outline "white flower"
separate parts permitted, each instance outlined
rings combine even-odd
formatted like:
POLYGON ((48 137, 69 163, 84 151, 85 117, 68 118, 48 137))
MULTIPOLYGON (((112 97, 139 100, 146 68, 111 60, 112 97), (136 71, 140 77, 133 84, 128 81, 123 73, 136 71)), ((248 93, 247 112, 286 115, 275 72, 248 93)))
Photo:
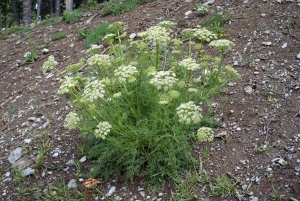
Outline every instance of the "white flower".
POLYGON ((201 109, 196 106, 192 101, 189 101, 189 102, 181 104, 176 110, 179 118, 179 122, 183 124, 189 125, 191 124, 195 124, 199 123, 202 117, 201 113, 200 115, 201 109))
POLYGON ((54 68, 54 66, 58 63, 54 60, 54 56, 50 55, 48 58, 48 59, 43 65, 43 70, 48 71, 54 68))
POLYGON ((169 21, 163 21, 159 23, 158 22, 157 26, 164 27, 164 28, 169 29, 175 26, 176 24, 176 23, 169 21))
POLYGON ((78 125, 79 121, 80 123, 80 119, 78 115, 79 114, 73 113, 75 112, 71 112, 66 116, 65 120, 64 125, 65 128, 70 129, 76 129, 78 125))
POLYGON ((228 65, 225 66, 225 70, 232 78, 236 79, 240 79, 241 77, 241 76, 232 66, 228 65))
POLYGON ((198 89, 194 88, 188 88, 187 91, 191 93, 197 93, 198 91, 198 89))
POLYGON ((82 98, 90 102, 94 102, 93 101, 98 99, 99 98, 104 98, 105 90, 105 84, 100 80, 95 80, 88 82, 88 83, 85 87, 83 92, 83 96, 82 98))
POLYGON ((158 89, 156 90, 160 90, 162 89, 166 91, 172 87, 172 86, 179 80, 175 78, 174 79, 175 75, 173 72, 169 71, 158 71, 160 72, 155 72, 152 74, 154 77, 150 79, 149 83, 153 85, 158 89))
POLYGON ((108 34, 101 40, 106 41, 109 43, 112 43, 115 39, 117 35, 115 34, 108 34))
POLYGON ((194 32, 198 29, 192 29, 188 28, 188 29, 183 30, 181 33, 182 36, 186 38, 191 38, 189 39, 193 38, 193 36, 194 32))
POLYGON ((197 61, 191 58, 187 58, 189 59, 185 59, 179 62, 179 65, 187 69, 187 70, 194 71, 200 68, 200 65, 195 62, 197 61))
POLYGON ((117 78, 120 83, 126 83, 126 81, 134 81, 136 80, 131 78, 134 78, 134 75, 138 72, 136 67, 131 65, 126 65, 128 66, 123 65, 119 67, 114 71, 114 76, 117 78), (130 77, 131 79, 129 79, 130 77))
POLYGON ((158 26, 155 26, 151 27, 147 30, 143 32, 138 33, 137 35, 149 41, 153 46, 157 46, 157 45, 165 47, 170 40, 170 34, 167 30, 166 28, 158 26))
POLYGON ((78 83, 78 80, 74 77, 70 77, 66 76, 57 92, 59 94, 65 94, 70 92, 70 89, 74 88, 78 83))
POLYGON ((106 122, 100 122, 97 126, 98 129, 95 130, 95 134, 94 134, 96 138, 102 138, 104 140, 110 131, 110 130, 112 127, 109 123, 105 121, 106 122))
POLYGON ((218 39, 217 35, 204 28, 200 29, 198 29, 193 33, 193 37, 199 40, 209 42, 213 40, 214 40, 218 39))
POLYGON ((91 48, 86 51, 87 54, 94 54, 98 53, 103 46, 101 45, 97 46, 99 45, 91 45, 91 48))
POLYGON ((121 92, 116 92, 118 93, 113 94, 113 98, 117 98, 121 97, 122 93, 121 95, 121 92))
POLYGON ((213 141, 214 137, 214 133, 212 129, 208 127, 202 127, 198 129, 197 132, 197 137, 199 142, 209 142, 213 141))
POLYGON ((110 66, 111 62, 110 63, 109 55, 102 55, 96 54, 94 55, 87 60, 87 64, 90 66, 94 66, 106 68, 110 66))
POLYGON ((224 39, 218 39, 220 40, 216 40, 209 43, 209 47, 210 46, 214 47, 220 50, 230 50, 234 45, 234 43, 228 40, 224 39))

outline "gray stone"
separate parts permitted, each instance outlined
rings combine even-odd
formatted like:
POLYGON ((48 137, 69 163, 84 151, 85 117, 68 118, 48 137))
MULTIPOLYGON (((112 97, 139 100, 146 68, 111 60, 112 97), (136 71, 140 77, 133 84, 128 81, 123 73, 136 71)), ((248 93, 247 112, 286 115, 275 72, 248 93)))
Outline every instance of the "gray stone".
POLYGON ((13 168, 17 168, 21 169, 24 168, 33 163, 33 161, 29 158, 30 157, 26 155, 24 156, 20 159, 14 163, 13 164, 11 167, 13 168))
POLYGON ((71 179, 68 184, 68 186, 67 184, 68 188, 76 188, 77 186, 77 184, 75 180, 73 179, 71 179))
POLYGON ((8 158, 8 161, 12 164, 13 164, 21 157, 22 153, 22 149, 23 148, 19 147, 17 148, 11 152, 8 158))
POLYGON ((23 170, 22 169, 22 174, 24 177, 35 173, 35 170, 31 168, 27 167, 29 168, 27 168, 23 170))
POLYGON ((249 95, 253 93, 253 90, 251 86, 248 86, 244 88, 245 93, 249 95))
POLYGON ((259 201, 259 198, 258 197, 254 197, 249 201, 259 201))

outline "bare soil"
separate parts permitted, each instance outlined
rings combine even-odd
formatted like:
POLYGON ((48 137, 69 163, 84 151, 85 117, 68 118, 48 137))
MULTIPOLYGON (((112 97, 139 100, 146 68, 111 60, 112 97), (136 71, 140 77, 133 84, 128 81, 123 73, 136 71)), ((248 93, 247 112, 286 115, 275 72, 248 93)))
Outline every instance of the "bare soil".
MULTIPOLYGON (((226 54, 225 63, 232 65, 242 76, 241 80, 230 84, 221 96, 212 100, 215 115, 220 117, 220 125, 216 131, 215 135, 226 134, 221 138, 216 137, 213 142, 204 144, 194 144, 193 152, 201 156, 202 169, 208 172, 212 181, 222 174, 226 174, 237 182, 237 189, 242 189, 243 185, 250 187, 247 194, 242 195, 241 200, 271 200, 270 192, 274 189, 278 189, 279 195, 286 195, 280 200, 300 200, 300 194, 300 58, 300 29, 300 1, 290 1, 256 0, 244 1, 217 0, 212 4, 209 14, 201 16, 196 13, 196 5, 203 2, 199 0, 172 0, 149 2, 119 16, 105 16, 97 15, 87 26, 85 22, 100 10, 85 12, 79 22, 74 24, 55 23, 51 26, 38 26, 29 32, 10 36, 7 40, 0 40, 0 89, 0 165, 1 169, 0 188, 1 200, 43 200, 42 195, 45 190, 51 191, 51 185, 56 177, 63 176, 66 186, 71 179, 76 179, 79 190, 87 193, 87 200, 101 199, 112 185, 116 186, 116 190, 109 200, 117 196, 127 200, 146 200, 147 196, 163 200, 172 200, 171 195, 174 186, 165 181, 155 194, 143 184, 143 178, 137 179, 135 183, 124 183, 120 177, 117 183, 112 179, 97 186, 100 191, 86 189, 76 175, 77 167, 67 165, 68 161, 81 159, 84 155, 76 145, 82 143, 78 140, 76 131, 68 131, 63 128, 64 117, 68 113, 69 105, 65 103, 66 97, 57 95, 56 91, 60 85, 58 74, 51 75, 42 73, 42 66, 51 53, 59 63, 58 68, 63 71, 66 66, 76 62, 85 55, 84 41, 78 40, 76 30, 85 27, 90 30, 105 22, 123 21, 127 23, 127 35, 140 32, 156 24, 164 19, 176 22, 175 34, 186 28, 194 27, 210 17, 212 11, 229 14, 229 22, 224 25, 228 39, 235 43, 234 50, 226 54), (45 153, 44 160, 40 169, 36 169, 36 173, 27 177, 18 184, 16 181, 7 156, 18 147, 23 147, 22 155, 28 155, 34 162, 30 167, 35 168, 37 152, 42 145, 52 145, 50 150, 45 153), (28 41, 34 41, 39 58, 35 63, 24 62, 24 54, 29 51, 28 41), (20 194, 17 189, 20 185, 28 187, 38 186, 42 191, 20 194), (52 42, 51 37, 61 30, 68 37, 52 42), (49 43, 50 54, 42 54, 42 48, 49 43), (41 118, 41 122, 33 122, 27 118, 32 117, 41 118), (138 191, 140 187, 144 187, 145 197, 138 191), (31 139, 31 143, 25 143, 24 139, 31 139), (184 15, 188 11, 193 11, 189 16, 184 15), (245 93, 245 89, 250 89, 251 94, 245 93), (205 148, 210 151, 205 156, 205 148)), ((239 200, 235 197, 225 198, 213 196, 210 192, 208 185, 203 191, 201 184, 195 192, 195 200, 239 200)), ((82 164, 81 173, 89 172, 91 162, 87 161, 82 164)))

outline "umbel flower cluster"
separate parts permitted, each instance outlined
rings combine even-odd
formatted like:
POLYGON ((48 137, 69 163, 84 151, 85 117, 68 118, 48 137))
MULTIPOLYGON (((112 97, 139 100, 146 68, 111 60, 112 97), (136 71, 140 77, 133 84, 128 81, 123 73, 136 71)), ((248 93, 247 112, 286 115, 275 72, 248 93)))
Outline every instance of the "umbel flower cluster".
POLYGON ((65 129, 66 128, 71 129, 75 129, 79 127, 80 118, 77 113, 71 112, 66 116, 64 124, 65 129))
POLYGON ((156 90, 162 90, 166 91, 172 87, 172 86, 179 80, 175 78, 175 73, 174 73, 170 71, 160 71, 152 74, 154 78, 150 79, 149 83, 153 85, 158 89, 156 90))
POLYGON ((213 33, 205 28, 202 28, 198 27, 200 28, 186 29, 181 32, 181 33, 184 37, 192 39, 200 40, 202 42, 210 42, 218 39, 217 35, 213 33))
POLYGON ((110 130, 112 127, 109 123, 105 121, 106 122, 101 122, 97 125, 97 129, 95 130, 95 134, 96 138, 102 138, 104 140, 110 131, 110 130))
POLYGON ((63 81, 57 93, 60 94, 65 94, 70 93, 73 88, 78 85, 78 81, 76 77, 72 77, 66 76, 63 81))
POLYGON ((82 98, 90 102, 96 101, 97 99, 102 98, 103 100, 105 93, 105 86, 102 80, 97 80, 99 79, 88 82, 84 89, 82 98))
POLYGON ((209 142, 213 141, 214 137, 214 133, 212 129, 213 128, 206 127, 202 127, 198 129, 197 132, 197 138, 199 142, 209 142))
POLYGON ((87 60, 87 64, 90 66, 96 66, 100 68, 106 68, 110 66, 111 65, 109 57, 109 55, 102 55, 96 54, 94 55, 87 60))
POLYGON ((127 79, 130 83, 131 82, 135 81, 135 77, 134 76, 137 72, 138 74, 137 68, 134 66, 130 65, 124 66, 126 65, 123 65, 119 67, 114 71, 114 75, 119 82, 122 83, 126 83, 127 79))
POLYGON ((58 64, 57 63, 54 59, 54 57, 55 56, 51 55, 47 58, 49 59, 43 64, 43 70, 48 71, 52 70, 53 68, 54 70, 54 66, 58 64))
POLYGON ((141 37, 150 42, 153 46, 157 46, 158 45, 164 47, 169 43, 170 39, 170 34, 166 28, 162 27, 163 25, 161 26, 155 26, 151 27, 146 31, 138 33, 137 35, 141 37))
POLYGON ((220 40, 216 40, 209 43, 209 46, 214 47, 220 50, 230 50, 234 45, 234 43, 228 40, 224 39, 218 39, 220 40))
POLYGON ((197 64, 195 59, 189 58, 187 59, 185 59, 180 62, 179 61, 179 65, 185 68, 190 71, 195 71, 199 69, 200 68, 200 64, 197 64))
POLYGON ((195 124, 199 123, 202 117, 201 113, 201 109, 197 107, 194 103, 195 102, 190 101, 186 103, 183 103, 176 109, 178 117, 179 117, 179 121, 180 123, 188 125, 195 124))
POLYGON ((219 39, 218 38, 216 34, 214 34, 208 30, 204 28, 200 29, 196 29, 194 33, 193 32, 193 36, 196 40, 197 39, 201 41, 209 42, 215 40, 219 39))

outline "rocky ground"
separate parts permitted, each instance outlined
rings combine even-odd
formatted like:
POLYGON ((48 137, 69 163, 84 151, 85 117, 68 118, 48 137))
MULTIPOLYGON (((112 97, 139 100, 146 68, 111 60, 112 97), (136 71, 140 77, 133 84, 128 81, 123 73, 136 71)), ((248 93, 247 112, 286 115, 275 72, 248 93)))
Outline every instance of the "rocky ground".
MULTIPOLYGON (((229 22, 224 25, 229 40, 235 43, 234 50, 226 55, 225 63, 231 65, 243 76, 239 82, 230 82, 223 94, 211 102, 215 114, 220 117, 220 125, 215 134, 215 140, 208 144, 194 145, 193 152, 199 153, 202 169, 206 170, 212 181, 224 173, 237 182, 236 187, 241 193, 239 197, 222 198, 210 195, 209 187, 199 183, 192 193, 196 200, 278 200, 300 200, 300 63, 300 0, 294 0, 239 0, 209 1, 211 7, 208 15, 202 16, 197 14, 196 5, 203 2, 199 0, 165 0, 149 2, 119 16, 95 16, 89 24, 84 23, 99 11, 86 11, 78 24, 55 23, 51 26, 39 26, 28 32, 16 35, 11 35, 8 39, 0 41, 0 84, 1 88, 0 95, 0 188, 1 200, 52 200, 44 197, 45 192, 59 193, 63 188, 74 187, 88 196, 87 200, 111 200, 119 198, 126 200, 172 200, 171 191, 176 191, 174 187, 167 182, 163 183, 160 189, 152 191, 144 186, 142 178, 132 184, 113 181, 104 182, 95 189, 89 190, 84 187, 81 174, 90 171, 90 163, 78 145, 77 132, 64 130, 63 125, 64 118, 71 107, 65 102, 65 97, 57 95, 56 91, 60 85, 60 75, 53 73, 43 73, 42 66, 51 53, 59 63, 59 69, 63 71, 66 66, 76 62, 85 55, 84 42, 77 39, 76 29, 85 27, 91 29, 106 21, 111 22, 120 21, 127 22, 127 34, 140 32, 164 19, 177 22, 175 33, 184 28, 193 27, 209 17, 212 11, 229 14, 229 22), (40 57, 35 63, 24 63, 24 54, 29 51, 29 47, 33 42, 40 57), (27 176, 23 179, 19 172, 12 169, 22 163, 27 165, 24 172, 27 176), (55 41, 51 40, 52 35, 62 30, 68 37, 55 41), (50 50, 49 54, 43 54, 42 50, 46 47, 50 50), (275 190, 278 194, 277 198, 272 196, 275 190), (35 164, 41 162, 39 169, 35 164), (56 181, 62 185, 57 188, 56 181), (43 155, 43 161, 38 159, 43 155)), ((63 195, 65 200, 77 199, 82 200, 76 192, 63 195)))

